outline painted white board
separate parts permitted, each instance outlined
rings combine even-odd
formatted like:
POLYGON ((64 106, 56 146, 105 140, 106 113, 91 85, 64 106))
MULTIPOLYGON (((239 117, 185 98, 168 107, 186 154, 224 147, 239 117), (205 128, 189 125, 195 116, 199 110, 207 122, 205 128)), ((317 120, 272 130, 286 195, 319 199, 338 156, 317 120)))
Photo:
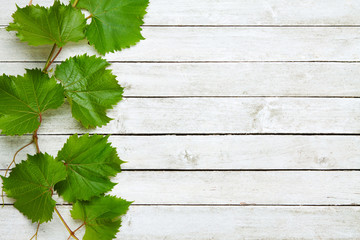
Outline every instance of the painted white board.
MULTIPOLYGON (((241 63, 113 63, 110 67, 120 83, 125 89, 124 96, 138 97, 151 96, 175 97, 188 96, 271 96, 337 96, 360 97, 360 63, 326 63, 322 62, 312 63, 287 62, 289 63, 255 62, 249 63, 243 62, 241 63)), ((13 75, 24 74, 26 68, 44 68, 44 63, 5 62, 0 64, 0 73, 13 75)))
MULTIPOLYGON (((145 24, 152 25, 324 25, 328 24, 333 25, 359 25, 360 19, 358 12, 360 11, 360 3, 355 0, 309 0, 305 1, 297 0, 290 1, 282 0, 224 0, 220 1, 214 0, 174 0, 170 1, 166 0, 151 0, 145 20, 145 24)), ((11 20, 11 13, 16 10, 15 3, 22 7, 28 4, 29 0, 1 0, 0 17, 0 25, 8 24, 11 20)), ((34 0, 33 3, 47 6, 51 6, 52 0, 34 0)), ((68 1, 62 0, 66 4, 68 1)))
MULTIPOLYGON (((341 28, 337 27, 333 28, 325 27, 316 28, 298 27, 275 28, 270 27, 256 28, 247 27, 243 28, 229 27, 225 28, 213 27, 200 27, 196 28, 190 27, 144 27, 143 34, 146 39, 130 49, 125 49, 119 53, 111 53, 106 55, 106 59, 110 61, 159 61, 163 62, 174 61, 358 61, 360 57, 360 28, 354 27, 341 28)), ((52 46, 42 46, 38 47, 28 46, 27 43, 21 42, 17 39, 14 32, 7 32, 4 28, 0 28, 0 61, 43 61, 47 59, 52 46)), ((57 59, 62 60, 74 55, 87 53, 91 55, 96 53, 93 47, 86 44, 84 40, 78 43, 70 43, 66 45, 57 59)))
MULTIPOLYGON (((186 206, 131 206, 129 213, 123 218, 123 226, 116 239, 137 240, 151 240, 155 239, 178 240, 194 240, 225 239, 229 240, 250 239, 261 239, 265 240, 272 239, 344 239, 351 240, 360 238, 360 228, 358 222, 360 211, 360 207, 246 207, 206 206, 202 207, 186 206)), ((30 221, 26 219, 11 206, 5 206, 0 217, 0 234, 9 240, 28 239, 34 234, 36 226, 30 224, 30 221)), ((68 237, 67 232, 55 214, 53 221, 40 227, 39 240, 63 240, 68 237)), ((69 206, 62 206, 59 210, 72 229, 77 228, 81 223, 72 221, 69 215, 69 206)))
MULTIPOLYGON (((122 169, 200 169, 301 169, 360 169, 360 136, 283 136, 279 135, 269 136, 222 136, 216 135, 214 136, 112 136, 108 139, 118 151, 119 156, 128 163, 122 165, 122 169)), ((31 141, 31 136, 15 137, 0 136, 0 169, 6 169, 16 151, 21 147, 31 141)), ((55 156, 65 143, 68 136, 50 135, 39 135, 39 143, 41 150, 55 156)), ((21 152, 17 158, 17 163, 26 158, 26 154, 35 154, 35 147, 31 146, 21 152)))

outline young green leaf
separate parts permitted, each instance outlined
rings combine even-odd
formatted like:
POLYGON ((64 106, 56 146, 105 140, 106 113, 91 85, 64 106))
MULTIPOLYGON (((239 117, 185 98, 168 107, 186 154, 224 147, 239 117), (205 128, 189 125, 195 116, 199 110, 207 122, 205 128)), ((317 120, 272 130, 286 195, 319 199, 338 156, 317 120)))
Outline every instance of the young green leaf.
POLYGON ((73 117, 82 123, 86 128, 100 126, 107 124, 112 119, 106 116, 106 110, 111 108, 122 99, 123 88, 118 83, 115 76, 108 70, 105 68, 110 65, 106 60, 93 56, 83 55, 69 58, 56 68, 55 75, 64 87, 66 95, 71 105, 73 117))
POLYGON ((62 86, 56 82, 55 78, 51 78, 39 69, 35 69, 31 70, 27 69, 24 76, 10 76, 4 75, 0 76, 0 128, 3 134, 14 135, 20 135, 33 132, 39 127, 40 123, 39 118, 42 113, 48 109, 55 109, 62 105, 64 101, 64 91, 62 86))
POLYGON ((109 177, 114 176, 121 171, 120 165, 123 163, 119 158, 115 149, 108 142, 108 136, 104 136, 96 135, 90 136, 87 134, 80 137, 74 135, 69 138, 62 149, 60 150, 56 159, 64 162, 68 175, 66 180, 59 182, 55 187, 56 191, 68 202, 74 202, 77 200, 88 200, 95 196, 99 196, 104 193, 110 191, 116 184, 110 181, 109 177))
POLYGON ((129 47, 144 39, 140 32, 141 32, 141 25, 144 23, 143 18, 146 13, 146 9, 149 3, 149 0, 78 0, 77 7, 88 10, 91 14, 92 20, 86 31, 86 36, 92 46, 93 44, 99 53, 103 54, 129 47))
POLYGON ((17 11, 12 16, 14 20, 7 28, 8 31, 17 31, 17 35, 21 41, 26 41, 30 45, 36 46, 56 43, 58 47, 64 46, 67 42, 71 41, 75 42, 85 38, 84 31, 86 24, 85 16, 81 12, 80 10, 74 8, 70 5, 63 5, 57 0, 56 0, 53 6, 47 8, 37 5, 32 5, 21 8, 17 7, 17 11))
POLYGON ((82 220, 85 224, 86 231, 83 240, 110 240, 114 238, 119 229, 121 225, 121 216, 126 214, 131 203, 125 200, 111 196, 104 196, 106 197, 95 198, 88 202, 76 202, 73 207, 71 214, 74 219, 78 219, 82 220))
POLYGON ((3 181, 3 188, 8 197, 16 199, 14 206, 16 208, 26 216, 33 222, 38 222, 42 223, 51 220, 56 203, 52 198, 54 185, 58 182, 66 178, 66 168, 62 163, 55 161, 53 157, 47 154, 40 153, 33 156, 28 155, 28 161, 23 161, 13 169, 8 178, 2 177, 3 181))

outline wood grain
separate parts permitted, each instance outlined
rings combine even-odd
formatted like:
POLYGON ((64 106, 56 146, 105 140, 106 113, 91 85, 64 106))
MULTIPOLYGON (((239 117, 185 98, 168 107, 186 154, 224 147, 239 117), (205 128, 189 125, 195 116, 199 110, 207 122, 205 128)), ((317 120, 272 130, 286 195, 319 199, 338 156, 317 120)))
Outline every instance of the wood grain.
MULTIPOLYGON (((112 193, 135 201, 116 239, 137 240, 159 239, 164 240, 312 239, 360 239, 360 188, 358 183, 360 162, 360 97, 360 37, 360 2, 356 0, 293 0, 222 0, 152 0, 146 16, 143 34, 147 39, 134 47, 115 54, 108 54, 105 58, 113 63, 112 68, 125 89, 126 99, 108 113, 114 120, 107 127, 89 131, 95 133, 116 134, 109 139, 117 149, 122 159, 128 161, 123 167, 124 171, 113 180, 118 183, 112 193)), ((0 0, 0 73, 22 74, 25 67, 42 67, 52 46, 32 47, 17 40, 14 32, 6 32, 4 28, 11 20, 10 13, 15 10, 15 1, 0 0)), ((55 155, 70 134, 89 132, 72 118, 67 104, 58 111, 49 111, 44 117, 44 123, 40 131, 40 149, 55 155)), ((6 205, 0 212, 0 235, 7 239, 30 239, 36 228, 12 206, 13 200, 5 198, 6 205)), ((16 137, 0 136, 0 169, 4 169, 15 151, 30 140, 30 136, 16 137)), ((41 227, 39 239, 67 239, 67 233, 55 215, 54 221, 41 227)), ((76 54, 95 54, 95 50, 84 42, 67 45, 59 57, 60 61, 76 54)), ((59 208, 74 230, 79 224, 70 219, 70 207, 61 205, 59 208)), ((34 0, 34 4, 50 5, 52 0, 34 0)), ((24 159, 26 153, 34 153, 31 147, 19 155, 18 160, 24 159)), ((21 6, 25 6, 29 0, 15 0, 21 6)), ((64 203, 61 198, 54 195, 60 204, 64 203)))
MULTIPOLYGON (((189 0, 174 0, 170 1, 164 0, 152 0, 148 9, 148 13, 145 18, 145 24, 152 25, 328 25, 350 25, 352 24, 359 25, 360 19, 358 12, 360 11, 360 5, 358 1, 354 0, 349 0, 345 1, 339 0, 310 0, 304 1, 296 0, 292 1, 280 0, 244 0, 240 1, 232 0, 224 0, 220 1, 214 0, 199 0, 195 1, 189 0)), ((5 0, 1 0, 0 17, 0 25, 8 24, 11 20, 11 13, 16 10, 15 3, 22 7, 28 5, 28 0, 16 0, 9 1, 5 0)), ((33 0, 34 4, 50 6, 53 0, 33 0)), ((61 1, 65 3, 68 1, 61 1)))
MULTIPOLYGON (((327 27, 313 28, 298 27, 274 28, 265 27, 261 28, 236 28, 200 27, 196 28, 190 27, 179 28, 175 27, 144 27, 143 34, 146 39, 130 49, 126 49, 119 53, 106 54, 106 59, 113 61, 237 61, 358 61, 360 57, 360 28, 353 27, 345 28, 331 28, 327 27)), ((33 47, 17 40, 14 32, 6 32, 4 28, 0 28, 0 52, 4 54, 0 55, 0 61, 45 61, 52 46, 33 47)), ((87 45, 85 40, 78 43, 68 44, 57 59, 62 60, 74 55, 87 53, 91 55, 96 53, 92 46, 87 45)))
MULTIPOLYGON (((232 169, 236 170, 247 169, 360 169, 360 136, 354 136, 252 136, 243 136, 238 136, 112 136, 108 139, 112 142, 112 146, 116 147, 119 155, 126 163, 122 165, 122 169, 189 169, 232 169)), ((6 169, 17 149, 31 141, 31 136, 13 137, 0 136, 0 169, 6 169)), ((40 135, 39 140, 41 150, 55 156, 65 143, 68 136, 62 136, 40 135)), ((17 158, 18 162, 26 158, 26 154, 35 154, 35 148, 31 146, 19 154, 17 158)))
MULTIPOLYGON (((194 172, 190 171, 125 171, 114 178, 114 182, 118 183, 110 193, 140 204, 236 204, 293 205, 360 205, 360 197, 359 193, 360 189, 358 182, 360 175, 360 171, 238 171, 198 171, 194 172)), ((12 200, 7 199, 5 203, 12 203, 12 200)), ((4 175, 4 170, 0 172, 4 175)))
MULTIPOLYGON (((137 240, 151 240, 155 239, 178 240, 198 240, 221 239, 233 240, 246 239, 321 239, 344 239, 351 240, 360 238, 360 228, 358 222, 360 211, 360 207, 228 207, 224 206, 220 207, 213 206, 209 207, 177 206, 132 206, 129 212, 123 219, 123 225, 116 239, 137 240)), ((34 234, 36 226, 26 219, 11 206, 6 206, 1 210, 0 225, 5 227, 0 228, 1 234, 9 240, 28 239, 34 234)), ((40 227, 39 240, 51 239, 62 240, 68 237, 67 232, 58 218, 54 216, 53 222, 44 224, 40 227)), ((69 214, 70 207, 62 206, 60 210, 65 219, 69 222, 73 230, 81 224, 72 220, 69 214)))
POLYGON ((254 133, 297 133, 356 134, 360 133, 360 111, 360 98, 354 98, 128 98, 119 103, 109 114, 114 120, 104 127, 91 130, 87 130, 81 127, 79 123, 71 117, 70 107, 66 104, 57 110, 49 110, 44 115, 44 120, 39 132, 49 134, 95 133, 114 134, 202 134, 231 133, 243 134, 254 133))
MULTIPOLYGON (((110 67, 121 85, 125 87, 124 95, 133 97, 160 96, 166 97, 175 96, 298 96, 337 96, 360 97, 360 63, 300 63, 296 62, 280 63, 245 63, 240 63, 119 63, 113 63, 110 67)), ((0 73, 16 75, 25 73, 25 68, 42 68, 45 63, 22 63, 0 63, 0 73)))

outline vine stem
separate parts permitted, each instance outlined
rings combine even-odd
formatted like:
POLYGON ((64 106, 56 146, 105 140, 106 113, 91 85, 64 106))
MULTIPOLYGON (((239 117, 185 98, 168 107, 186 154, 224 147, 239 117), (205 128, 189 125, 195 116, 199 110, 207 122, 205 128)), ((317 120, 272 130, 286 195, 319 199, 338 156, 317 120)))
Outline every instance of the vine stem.
MULTIPOLYGON (((16 164, 15 160, 18 153, 27 147, 31 145, 34 141, 32 140, 31 142, 22 147, 18 150, 15 153, 11 162, 7 168, 5 173, 4 177, 6 177, 8 172, 10 169, 13 163, 14 164, 16 165, 16 164)), ((4 207, 5 202, 4 204, 4 191, 2 188, 1 198, 2 196, 2 204, 4 207)))
MULTIPOLYGON (((78 228, 73 231, 73 234, 74 234, 83 227, 86 223, 85 222, 78 227, 78 228)), ((70 240, 72 236, 72 235, 70 235, 67 240, 70 240)))
MULTIPOLYGON (((50 57, 47 61, 47 62, 43 71, 46 73, 48 69, 54 61, 58 56, 62 50, 62 47, 60 47, 58 51, 52 60, 50 60, 52 55, 53 55, 54 51, 53 52, 54 48, 53 49, 49 56, 50 57)), ((53 45, 56 47, 56 44, 53 45)))
POLYGON ((40 126, 42 122, 42 116, 43 115, 39 114, 39 120, 40 124, 38 128, 34 131, 33 136, 33 142, 34 142, 36 147, 37 153, 40 153, 41 152, 39 146, 38 141, 38 137, 37 133, 40 126))
POLYGON ((40 225, 40 221, 37 226, 37 228, 35 233, 30 239, 30 240, 34 239, 35 236, 35 240, 37 240, 38 233, 40 225))
POLYGON ((31 6, 32 5, 32 1, 34 0, 30 0, 28 5, 31 6))
POLYGON ((56 207, 54 207, 55 211, 66 228, 70 234, 70 236, 74 238, 75 239, 79 240, 74 234, 74 232, 73 232, 65 221, 56 207))
POLYGON ((78 228, 73 231, 75 233, 76 232, 83 227, 86 223, 84 222, 83 224, 78 227, 78 228))
MULTIPOLYGON (((38 128, 34 131, 33 136, 33 141, 31 142, 34 142, 36 146, 37 152, 38 153, 40 153, 40 150, 38 142, 38 138, 37 133, 40 126, 42 122, 42 116, 43 115, 39 114, 39 120, 40 124, 38 128)), ((79 240, 74 234, 74 232, 73 232, 65 221, 56 207, 56 205, 54 208, 57 214, 64 225, 69 232, 72 237, 77 240, 79 240)), ((53 58, 56 58, 60 51, 59 51, 57 55, 53 58)), ((61 48, 60 49, 61 51, 61 48)))
POLYGON ((72 7, 76 7, 76 6, 79 1, 80 0, 75 0, 75 1, 72 6, 72 7))
POLYGON ((57 44, 56 46, 56 42, 53 46, 51 51, 49 55, 43 71, 44 72, 46 72, 49 66, 48 66, 55 51, 57 44))

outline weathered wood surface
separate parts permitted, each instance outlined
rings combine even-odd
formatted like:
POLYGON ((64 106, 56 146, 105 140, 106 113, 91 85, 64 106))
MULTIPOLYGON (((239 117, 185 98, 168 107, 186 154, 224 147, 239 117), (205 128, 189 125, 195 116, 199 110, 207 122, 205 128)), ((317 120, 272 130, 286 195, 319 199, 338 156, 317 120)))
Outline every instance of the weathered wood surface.
MULTIPOLYGON (((124 218, 121 232, 117 235, 117 239, 136 240, 151 240, 155 239, 178 240, 198 240, 221 239, 233 240, 246 239, 343 239, 351 240, 360 238, 360 231, 358 221, 360 217, 360 207, 354 207, 238 207, 216 206, 132 206, 129 212, 124 218)), ((10 227, 2 228, 7 235, 6 239, 11 240, 26 239, 34 233, 37 226, 33 225, 12 207, 6 205, 2 210, 2 216, 6 215, 6 218, 0 217, 0 225, 10 227)), ((39 240, 58 239, 67 239, 67 232, 58 218, 54 215, 52 222, 40 226, 39 240)), ((73 229, 81 224, 74 222, 69 215, 70 206, 63 206, 58 209, 73 229)))
MULTIPOLYGON (((199 169, 232 169, 236 170, 253 169, 360 169, 360 136, 286 136, 277 135, 269 136, 240 136, 110 136, 111 145, 116 147, 119 155, 126 163, 122 165, 123 169, 186 169, 190 170, 199 169)), ((13 155, 19 147, 26 144, 31 140, 31 136, 15 137, 0 136, 0 169, 6 169, 13 155)), ((48 135, 40 135, 39 142, 41 150, 55 156, 65 143, 68 136, 48 135)), ((17 158, 18 162, 26 158, 26 154, 34 154, 36 150, 32 146, 19 153, 17 158)))
MULTIPOLYGON (((328 63, 324 62, 310 63, 289 62, 285 63, 259 62, 245 63, 239 63, 114 63, 110 66, 120 83, 125 89, 124 95, 134 97, 159 96, 168 97, 175 96, 179 97, 188 96, 311 96, 337 96, 360 97, 360 63, 328 63)), ((16 75, 25 73, 25 68, 42 68, 45 63, 30 63, 7 62, 0 64, 0 73, 16 75)))
MULTIPOLYGON (((360 187, 357 180, 360 179, 360 171, 239 171, 159 171, 125 171, 114 178, 114 182, 118 183, 111 192, 111 194, 123 197, 130 201, 135 201, 136 204, 218 204, 223 205, 230 204, 293 205, 360 205, 360 187)), ((6 203, 12 203, 12 200, 7 200, 6 203)), ((5 171, 1 171, 2 175, 5 171)))
MULTIPOLYGON (((125 91, 126 99, 108 113, 115 119, 106 127, 89 131, 93 133, 118 134, 110 138, 123 160, 128 161, 123 167, 124 171, 114 179, 118 184, 112 192, 136 203, 125 217, 123 227, 117 239, 136 240, 166 240, 311 239, 360 239, 360 189, 358 184, 360 177, 360 67, 360 2, 356 0, 308 0, 304 1, 266 0, 197 0, 152 0, 146 18, 143 33, 147 39, 131 49, 106 56, 125 91)), ((14 33, 7 33, 4 28, 10 21, 11 12, 15 9, 14 1, 0 0, 0 73, 22 74, 25 67, 43 67, 51 46, 31 47, 17 40, 14 33)), ((68 103, 58 111, 49 111, 44 117, 44 123, 40 131, 40 149, 55 155, 70 134, 89 132, 72 119, 68 103)), ((7 239, 29 239, 36 228, 11 206, 5 206, 0 213, 0 235, 7 239)), ((15 150, 30 141, 30 136, 16 137, 0 136, 0 167, 2 175, 15 150)), ((40 239, 67 239, 67 233, 55 215, 55 221, 41 227, 40 239)), ((84 42, 66 45, 58 60, 77 54, 96 52, 84 42)), ((78 225, 71 221, 68 212, 69 206, 58 207, 74 228, 78 225)), ((19 161, 35 150, 30 147, 18 156, 19 161)), ((49 5, 53 0, 34 0, 34 4, 49 5)), ((25 6, 29 0, 17 0, 18 6, 25 6)), ((11 205, 14 200, 5 198, 5 202, 11 205)))
POLYGON ((360 133, 360 98, 128 98, 119 103, 113 110, 109 111, 109 116, 114 120, 104 127, 90 130, 82 128, 78 122, 71 117, 70 105, 66 104, 57 110, 50 110, 44 114, 44 120, 39 132, 49 134, 93 133, 116 134, 167 134, 171 133, 183 134, 250 133, 328 133, 347 134, 360 133))
MULTIPOLYGON (((360 9, 360 3, 356 0, 308 0, 304 1, 298 0, 289 1, 283 0, 241 0, 224 0, 220 1, 216 0, 174 0, 170 1, 166 0, 151 0, 145 20, 146 25, 330 25, 359 25, 360 21, 359 13, 360 9)), ((11 20, 11 13, 16 9, 14 1, 7 1, 0 9, 0 25, 8 24, 11 20)), ((50 6, 53 0, 33 0, 34 4, 50 6)), ((19 6, 23 7, 28 4, 29 0, 17 0, 16 2, 19 6)), ((65 4, 67 1, 62 0, 65 4)))
MULTIPOLYGON (((323 27, 310 28, 304 27, 287 27, 283 28, 275 27, 252 28, 248 27, 243 28, 229 27, 224 28, 218 27, 144 27, 143 34, 146 39, 133 48, 124 50, 120 53, 107 54, 106 59, 110 61, 234 61, 358 61, 360 57, 360 27, 333 28, 323 27)), ((5 54, 0 56, 0 61, 45 61, 52 46, 33 47, 17 40, 14 32, 7 32, 4 28, 0 28, 0 52, 5 54)), ((85 40, 81 42, 67 45, 57 60, 62 60, 77 54, 95 54, 96 52, 92 46, 87 45, 85 40)))

